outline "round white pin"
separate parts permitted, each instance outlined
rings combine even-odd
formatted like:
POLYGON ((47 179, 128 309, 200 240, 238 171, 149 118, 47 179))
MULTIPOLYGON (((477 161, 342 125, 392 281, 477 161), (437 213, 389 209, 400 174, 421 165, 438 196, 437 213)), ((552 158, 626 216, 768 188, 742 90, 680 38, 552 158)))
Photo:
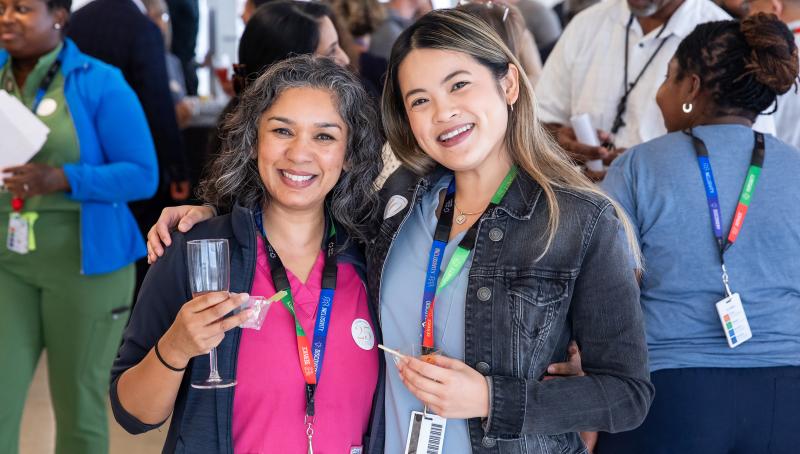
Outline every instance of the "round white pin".
POLYGON ((352 322, 351 329, 352 337, 357 345, 364 350, 370 350, 374 348, 375 344, 375 337, 372 329, 369 323, 363 319, 356 319, 352 322))
POLYGON ((58 106, 57 102, 51 98, 44 98, 40 103, 35 113, 39 116, 45 117, 53 114, 56 110, 58 106))

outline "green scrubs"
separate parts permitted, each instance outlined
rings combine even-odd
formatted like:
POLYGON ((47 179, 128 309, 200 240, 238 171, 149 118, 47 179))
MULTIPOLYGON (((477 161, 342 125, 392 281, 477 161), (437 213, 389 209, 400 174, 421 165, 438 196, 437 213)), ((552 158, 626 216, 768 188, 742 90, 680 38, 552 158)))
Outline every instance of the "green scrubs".
MULTIPOLYGON (((133 263, 108 274, 86 276, 81 273, 80 204, 69 199, 65 192, 32 197, 25 201, 23 212, 35 212, 39 215, 33 227, 37 248, 23 255, 7 250, 6 245, 8 217, 11 211, 10 194, 0 192, 0 363, 3 369, 0 389, 0 453, 17 453, 20 423, 28 389, 42 350, 46 349, 50 388, 57 428, 56 454, 104 454, 108 452, 108 428, 106 406, 110 369, 119 345, 131 302, 135 277, 133 263)), ((75 130, 64 95, 64 77, 59 71, 48 89, 38 116, 50 129, 47 142, 32 161, 57 166, 79 161, 80 152, 75 130)), ((30 107, 41 82, 60 50, 61 46, 41 58, 22 87, 18 87, 14 79, 10 60, 0 72, 0 87, 30 107)))

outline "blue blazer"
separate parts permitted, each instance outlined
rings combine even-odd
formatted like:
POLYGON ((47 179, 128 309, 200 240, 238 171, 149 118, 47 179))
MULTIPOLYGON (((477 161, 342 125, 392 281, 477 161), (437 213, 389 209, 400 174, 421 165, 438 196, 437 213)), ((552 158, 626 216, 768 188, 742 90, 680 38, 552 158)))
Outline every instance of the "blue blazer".
MULTIPOLYGON (((64 165, 64 171, 71 187, 70 198, 81 203, 81 272, 85 275, 100 274, 115 271, 145 255, 146 251, 143 239, 126 202, 152 197, 158 185, 158 170, 154 146, 144 114, 136 96, 117 69, 81 53, 72 41, 67 38, 61 70, 65 80, 64 93, 75 128, 80 149, 80 162, 64 165)), ((5 50, 0 50, 0 66, 4 65, 10 56, 5 50)))

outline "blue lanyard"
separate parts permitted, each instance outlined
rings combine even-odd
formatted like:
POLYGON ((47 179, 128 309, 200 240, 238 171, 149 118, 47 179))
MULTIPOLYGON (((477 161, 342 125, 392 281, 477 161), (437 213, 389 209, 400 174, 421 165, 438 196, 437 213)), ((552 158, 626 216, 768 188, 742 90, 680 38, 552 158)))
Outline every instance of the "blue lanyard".
MULTIPOLYGON (((421 351, 423 355, 433 353, 434 349, 434 321, 433 314, 437 292, 451 283, 464 267, 468 257, 476 242, 480 219, 471 226, 460 242, 456 251, 451 258, 444 272, 440 283, 440 273, 444 252, 448 242, 453 220, 455 192, 455 177, 448 187, 434 235, 434 239, 430 250, 421 309, 421 336, 422 346, 421 351)), ((493 196, 489 205, 481 216, 500 203, 519 171, 515 164, 509 171, 493 196)))
POLYGON ((764 135, 754 131, 755 137, 750 166, 740 194, 740 198, 733 219, 728 238, 724 238, 722 228, 722 217, 718 193, 706 145, 702 140, 693 134, 691 130, 686 133, 692 138, 703 182, 712 223, 712 228, 722 258, 723 254, 736 240, 740 232, 750 204, 754 190, 764 163, 765 153, 764 135))
POLYGON ((264 242, 273 282, 276 291, 285 290, 287 294, 281 301, 294 318, 300 364, 306 383, 306 416, 314 416, 314 397, 316 386, 320 380, 325 351, 337 280, 338 263, 336 251, 337 247, 337 237, 334 225, 331 220, 326 246, 326 258, 323 270, 322 283, 316 320, 314 327, 313 346, 310 359, 308 355, 308 342, 307 337, 296 315, 290 284, 285 268, 280 258, 267 239, 262 220, 262 213, 259 208, 255 213, 255 222, 264 242))

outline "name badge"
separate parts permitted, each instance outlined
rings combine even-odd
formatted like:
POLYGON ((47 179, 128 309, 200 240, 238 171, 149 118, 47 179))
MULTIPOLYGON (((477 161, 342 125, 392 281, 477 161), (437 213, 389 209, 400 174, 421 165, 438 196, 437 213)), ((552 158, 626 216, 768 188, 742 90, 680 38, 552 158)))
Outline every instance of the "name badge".
POLYGON ((443 441, 446 425, 446 419, 433 414, 415 411, 411 413, 406 446, 404 454, 442 454, 443 450, 443 441))
POLYGON ((9 218, 7 238, 7 247, 10 251, 21 254, 27 254, 29 251, 29 244, 28 240, 29 232, 29 227, 28 222, 19 212, 11 212, 9 218))
POLYGON ((748 340, 752 337, 752 333, 739 294, 735 293, 716 303, 716 307, 729 347, 734 348, 748 340))

